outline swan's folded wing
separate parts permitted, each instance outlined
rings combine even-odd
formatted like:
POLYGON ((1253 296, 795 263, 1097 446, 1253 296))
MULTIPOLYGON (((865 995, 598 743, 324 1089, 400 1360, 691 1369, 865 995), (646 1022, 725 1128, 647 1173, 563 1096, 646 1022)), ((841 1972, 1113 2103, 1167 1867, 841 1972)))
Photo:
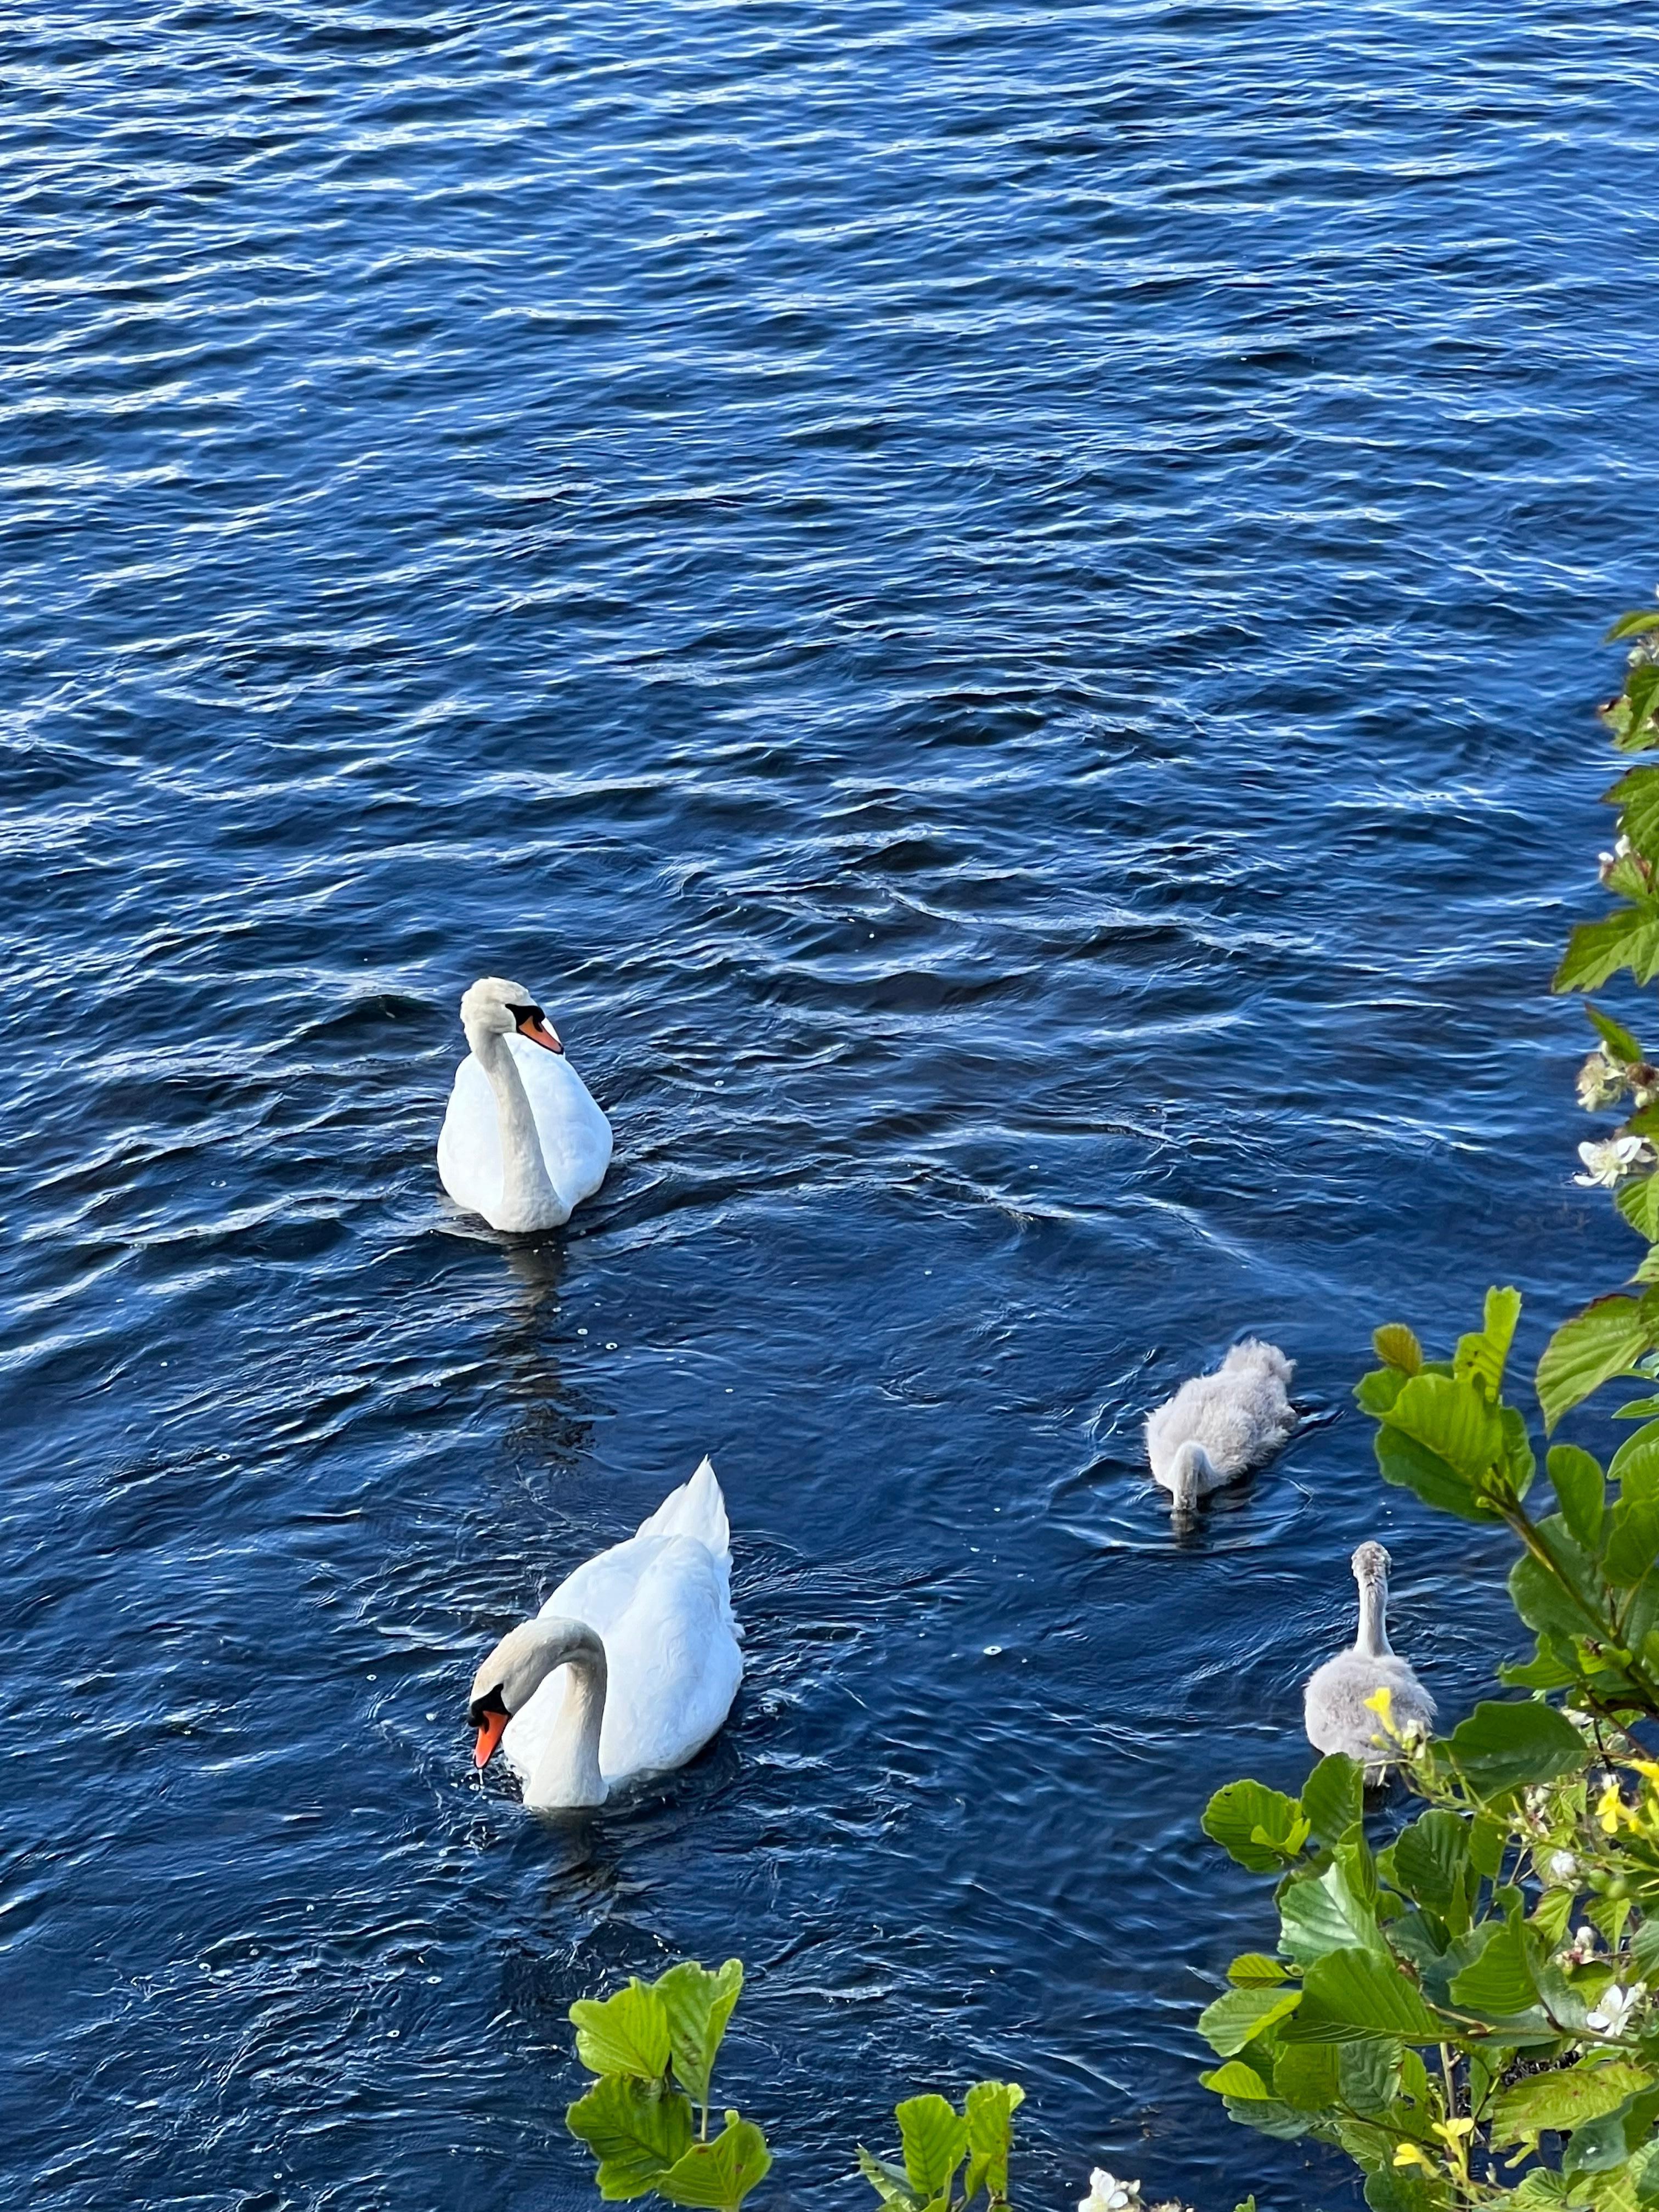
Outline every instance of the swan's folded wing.
POLYGON ((487 1078, 474 1057, 469 1054, 458 1067, 438 1144, 437 1160, 441 1181, 451 1198, 465 1210, 488 1216, 499 1211, 502 1194, 503 1173, 497 1103, 487 1078))
POLYGON ((610 1678, 600 1749, 601 1771, 611 1779, 674 1768, 696 1754, 724 1723, 741 1680, 743 1664, 723 1573, 704 1546, 690 1538, 634 1538, 632 1544, 650 1547, 650 1556, 626 1613, 605 1636, 610 1678))
POLYGON ((600 1187, 612 1156, 612 1133, 608 1121, 566 1055, 557 1054, 515 1036, 507 1039, 530 1103, 549 1176, 564 1206, 570 1209, 600 1187))

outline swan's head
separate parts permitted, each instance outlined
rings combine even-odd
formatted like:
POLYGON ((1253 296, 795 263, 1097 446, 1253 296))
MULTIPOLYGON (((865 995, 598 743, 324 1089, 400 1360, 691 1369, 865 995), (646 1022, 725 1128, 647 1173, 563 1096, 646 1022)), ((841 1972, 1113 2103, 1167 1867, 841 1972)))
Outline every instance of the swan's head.
POLYGON ((1374 1540, 1367 1540, 1360 1544, 1352 1555, 1351 1565, 1357 1582, 1362 1589, 1370 1586, 1381 1585, 1386 1587, 1388 1575, 1391 1564, 1390 1556, 1382 1544, 1374 1540))
POLYGON ((496 977, 486 977, 474 983, 465 994, 460 1005, 461 1023, 470 1039, 476 1034, 495 1035, 519 1034, 555 1053, 562 1053, 562 1043, 529 992, 519 984, 496 977))
POLYGON ((510 1631, 487 1656, 476 1673, 469 1698, 468 1723, 477 1731, 474 1761, 480 1769, 486 1765, 498 1746, 508 1720, 527 1705, 547 1677, 562 1664, 575 1664, 596 1672, 603 1683, 607 1666, 602 1641, 591 1628, 576 1620, 538 1617, 510 1631))
POLYGON ((1175 1514, 1190 1514, 1195 1511, 1199 1500, 1206 1490, 1217 1486, 1217 1473, 1204 1446, 1195 1440, 1189 1440, 1180 1446, 1171 1463, 1169 1486, 1175 1514))

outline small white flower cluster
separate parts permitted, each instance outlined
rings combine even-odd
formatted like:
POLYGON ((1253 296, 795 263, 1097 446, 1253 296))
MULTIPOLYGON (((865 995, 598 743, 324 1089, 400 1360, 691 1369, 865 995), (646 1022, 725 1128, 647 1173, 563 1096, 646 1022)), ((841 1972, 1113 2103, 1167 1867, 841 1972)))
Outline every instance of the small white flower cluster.
POLYGON ((1615 870, 1621 862, 1635 860, 1640 864, 1629 836, 1621 834, 1618 838, 1613 852, 1598 854, 1598 873, 1603 887, 1608 885, 1615 870))
POLYGON ((1589 1055, 1580 1067, 1576 1080, 1577 1101, 1585 1112, 1598 1112, 1618 1103, 1628 1091, 1638 1111, 1659 1099, 1659 1073, 1644 1060, 1630 1061, 1616 1059, 1603 1046, 1589 1055))
POLYGON ((1565 1850, 1555 1850, 1549 1856, 1545 1869, 1551 1882, 1565 1886, 1577 1883, 1580 1871, 1579 1862, 1573 1852, 1565 1850))
POLYGON ((1556 1954, 1556 1963, 1566 1968, 1581 1966, 1590 1962, 1596 1952, 1598 1941, 1595 1930, 1587 1924, 1581 1924, 1574 1932, 1571 1943, 1556 1954))
POLYGON ((1091 2171, 1090 2180, 1090 2195, 1079 2202, 1078 2212, 1142 2212, 1139 2180, 1120 2180, 1105 2169, 1097 2168, 1091 2171))
POLYGON ((1622 2037, 1627 2031, 1633 2017, 1646 1997, 1645 1984, 1637 1983, 1626 1986, 1615 1982, 1604 1991, 1595 2008, 1586 2014, 1586 2025, 1594 2031, 1612 2037, 1622 2037))
POLYGON ((1582 1186, 1613 1188, 1631 1175, 1651 1167, 1656 1157, 1644 1139, 1627 1133, 1598 1142, 1583 1142, 1577 1150, 1585 1171, 1574 1176, 1574 1182, 1582 1186))

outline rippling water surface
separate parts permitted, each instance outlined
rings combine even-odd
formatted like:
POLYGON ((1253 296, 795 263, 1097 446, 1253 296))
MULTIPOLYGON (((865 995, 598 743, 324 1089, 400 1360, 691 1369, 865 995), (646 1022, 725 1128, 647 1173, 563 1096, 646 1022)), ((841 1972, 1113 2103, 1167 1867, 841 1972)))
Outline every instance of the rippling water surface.
POLYGON ((684 1953, 750 1961, 727 2087, 774 2134, 783 2192, 852 2208, 848 2148, 906 2089, 1006 2070, 1029 2086, 1023 2202, 1064 2204, 1099 2159, 1206 2207, 1352 2203, 1345 2163, 1232 2130, 1195 2083, 1194 2019, 1230 1954, 1267 1934, 1267 1897, 1196 1836, 1207 1790, 1245 1768, 1295 1784, 1302 1676, 1347 1633, 1351 1545, 1376 1532, 1396 1553, 1401 1637, 1454 1713, 1507 1645, 1500 1547, 1380 1492, 1348 1392, 1377 1319, 1463 1327, 1489 1279, 1528 1289, 1530 1335, 1624 1256, 1607 1208, 1571 1187, 1576 1011, 1543 995, 1556 945, 1590 893, 1601 624, 1654 582, 1656 27, 1607 0, 940 5, 210 0, 148 11, 23 2, 3 31, 0 890, 10 955, 3 1006, 5 1755, 0 2176, 37 2207, 573 2208, 591 2193, 564 2131, 570 1998, 684 1953), (550 1828, 471 1771, 462 1700, 477 1654, 586 1553, 624 1534, 709 1449, 729 1494, 751 1670, 729 1729, 695 1767, 583 1822, 550 1828), (465 983, 494 969, 537 990, 617 1127, 616 1170, 565 1235, 512 1244, 447 1206, 432 1163, 465 983), (1247 1329, 1284 1341, 1314 1420, 1282 1462, 1180 1549, 1145 1491, 1137 1428, 1151 1402, 1247 1329))

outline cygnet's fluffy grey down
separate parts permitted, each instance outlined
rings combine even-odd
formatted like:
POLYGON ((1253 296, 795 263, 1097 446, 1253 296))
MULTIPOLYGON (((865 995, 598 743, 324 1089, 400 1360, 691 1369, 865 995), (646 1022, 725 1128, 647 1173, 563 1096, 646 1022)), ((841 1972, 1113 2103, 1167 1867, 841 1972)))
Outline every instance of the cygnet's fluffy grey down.
POLYGON ((1154 1480, 1170 1492, 1173 1511, 1189 1514, 1201 1497, 1261 1466, 1280 1449, 1295 1427, 1297 1417, 1287 1395, 1295 1365, 1277 1346, 1251 1338, 1231 1348, 1218 1370, 1188 1380, 1146 1419, 1146 1443, 1154 1480))
POLYGON ((1306 1732, 1312 1745, 1322 1753, 1340 1752, 1364 1765, 1367 1784, 1379 1783, 1400 1753, 1383 1735, 1381 1717, 1366 1702, 1385 1686, 1390 1692, 1393 1735, 1432 1729, 1436 1705, 1409 1663, 1392 1650, 1387 1635, 1386 1617, 1389 1554, 1379 1542, 1365 1541, 1354 1551, 1351 1564, 1359 1591, 1359 1626, 1354 1645, 1320 1666, 1304 1689, 1306 1732))

